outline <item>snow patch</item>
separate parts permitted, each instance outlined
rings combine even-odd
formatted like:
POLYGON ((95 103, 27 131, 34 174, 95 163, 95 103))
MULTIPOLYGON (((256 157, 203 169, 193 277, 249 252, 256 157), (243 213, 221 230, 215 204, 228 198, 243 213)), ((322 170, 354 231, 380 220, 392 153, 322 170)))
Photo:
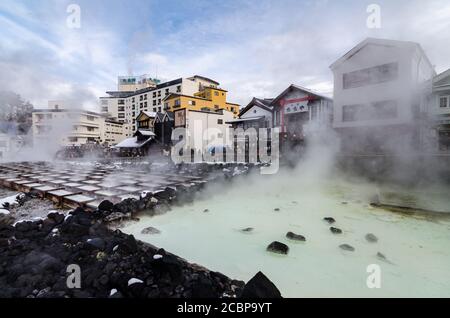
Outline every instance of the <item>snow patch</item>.
POLYGON ((21 197, 23 194, 21 193, 19 193, 12 196, 10 196, 0 199, 0 206, 2 206, 6 203, 13 205, 17 204, 17 199, 21 197))
POLYGON ((137 283, 143 283, 143 281, 137 278, 131 278, 128 282, 128 286, 130 286, 137 283))
POLYGON ((0 214, 7 215, 11 214, 10 213, 8 210, 4 209, 0 209, 0 214))
POLYGON ((153 257, 154 261, 155 260, 163 258, 163 256, 159 254, 155 254, 153 257))

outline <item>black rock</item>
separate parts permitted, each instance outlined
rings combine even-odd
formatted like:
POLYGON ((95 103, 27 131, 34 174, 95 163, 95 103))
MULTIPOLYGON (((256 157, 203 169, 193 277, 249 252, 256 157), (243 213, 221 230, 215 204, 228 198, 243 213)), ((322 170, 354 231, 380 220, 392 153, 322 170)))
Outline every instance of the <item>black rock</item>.
POLYGON ((15 228, 13 226, 9 225, 0 225, 0 238, 9 238, 13 236, 14 234, 15 228))
POLYGON ((351 252, 355 251, 355 248, 348 244, 342 244, 338 246, 340 247, 340 248, 347 251, 353 251, 351 252))
POLYGON ((375 234, 369 233, 365 235, 366 240, 369 242, 374 243, 378 241, 378 238, 374 235, 375 234))
POLYGON ((68 223, 64 223, 60 228, 61 232, 68 234, 69 234, 74 237, 78 237, 86 235, 90 234, 89 233, 89 227, 84 225, 82 225, 72 222, 68 223))
POLYGON ((324 217, 323 220, 330 224, 331 224, 335 223, 335 219, 331 217, 324 217))
POLYGON ((104 200, 99 204, 98 209, 99 210, 101 211, 112 212, 114 208, 114 204, 110 201, 108 200, 104 200))
POLYGON ((23 232, 28 232, 31 228, 30 223, 32 222, 26 221, 23 221, 16 223, 15 226, 16 231, 23 232))
POLYGON ((294 232, 287 232, 286 237, 289 239, 299 241, 306 241, 305 237, 303 235, 292 233, 294 232))
POLYGON ((42 274, 42 272, 48 270, 55 271, 59 271, 64 265, 57 259, 49 254, 35 251, 30 251, 25 257, 22 262, 23 270, 28 271, 34 274, 42 274))
POLYGON ((338 228, 334 227, 330 227, 330 231, 334 234, 341 234, 342 232, 342 230, 338 228))
POLYGON ((137 243, 133 235, 127 235, 127 237, 119 243, 118 247, 118 251, 121 253, 128 254, 134 253, 136 252, 138 248, 137 243))
POLYGON ((393 265, 395 263, 393 263, 389 260, 388 260, 386 256, 380 252, 377 252, 377 258, 385 262, 393 265))
POLYGON ((202 212, 207 213, 209 212, 209 209, 203 209, 205 210, 202 212))
POLYGON ((55 212, 52 212, 47 215, 48 219, 52 220, 53 221, 57 224, 59 224, 63 222, 65 217, 64 214, 55 212))
POLYGON ((217 297, 215 290, 211 281, 202 275, 197 279, 199 280, 194 281, 192 285, 192 292, 191 297, 194 298, 213 298, 217 297))
POLYGON ((116 292, 109 296, 109 298, 122 298, 124 297, 122 293, 120 291, 116 291, 116 292))
POLYGON ((386 256, 380 252, 377 252, 377 257, 382 260, 387 260, 386 256))
POLYGON ((141 234, 159 234, 162 232, 156 228, 149 226, 151 227, 147 227, 141 230, 141 234))
POLYGON ((280 210, 280 208, 274 208, 274 211, 279 212, 280 210))
POLYGON ((267 246, 267 251, 268 251, 281 254, 288 254, 289 248, 286 244, 276 241, 273 242, 267 246))
POLYGON ((244 232, 248 232, 246 233, 251 232, 255 229, 251 227, 246 227, 248 228, 244 228, 239 231, 244 232))
POLYGON ((261 272, 259 272, 251 279, 250 279, 244 287, 240 296, 240 298, 252 298, 256 299, 265 298, 282 298, 281 294, 277 287, 261 272))
POLYGON ((100 250, 104 250, 106 246, 106 244, 104 240, 100 238, 97 237, 97 238, 88 239, 87 242, 87 244, 95 248, 100 250))

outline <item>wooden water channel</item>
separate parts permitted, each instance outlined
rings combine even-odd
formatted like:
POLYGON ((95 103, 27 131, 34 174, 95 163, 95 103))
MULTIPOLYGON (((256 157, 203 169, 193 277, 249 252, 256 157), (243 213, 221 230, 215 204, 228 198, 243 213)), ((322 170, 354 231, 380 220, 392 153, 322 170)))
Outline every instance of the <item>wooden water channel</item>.
POLYGON ((40 162, 21 162, 0 164, 0 186, 25 193, 32 192, 37 194, 42 198, 49 199, 59 206, 72 208, 81 206, 90 209, 96 209, 101 202, 106 199, 116 204, 126 198, 134 198, 139 199, 140 194, 144 191, 153 193, 163 190, 167 187, 174 187, 181 186, 190 187, 207 182, 200 177, 187 175, 158 173, 135 169, 129 170, 119 170, 113 167, 87 167, 71 164, 64 164, 40 162))

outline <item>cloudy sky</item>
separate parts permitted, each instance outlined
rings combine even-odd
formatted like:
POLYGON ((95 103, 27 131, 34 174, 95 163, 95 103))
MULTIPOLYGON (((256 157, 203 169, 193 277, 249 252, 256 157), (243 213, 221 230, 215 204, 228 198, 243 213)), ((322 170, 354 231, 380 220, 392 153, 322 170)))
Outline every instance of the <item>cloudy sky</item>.
POLYGON ((450 0, 398 0, 394 1, 334 0, 171 0, 167 1, 137 0, 40 0, 1 0, 0 5, 0 88, 17 92, 40 108, 47 105, 47 99, 76 99, 85 106, 92 108, 98 96, 104 95, 104 91, 115 89, 118 75, 137 75, 145 73, 167 80, 199 74, 218 80, 223 88, 228 89, 231 102, 245 104, 253 97, 274 97, 292 82, 328 94, 332 93, 332 75, 328 66, 367 36, 415 41, 421 44, 438 72, 450 69, 450 0), (367 6, 374 3, 381 7, 381 29, 367 28, 367 6), (69 28, 67 23, 69 4, 78 4, 81 9, 81 28, 69 28))

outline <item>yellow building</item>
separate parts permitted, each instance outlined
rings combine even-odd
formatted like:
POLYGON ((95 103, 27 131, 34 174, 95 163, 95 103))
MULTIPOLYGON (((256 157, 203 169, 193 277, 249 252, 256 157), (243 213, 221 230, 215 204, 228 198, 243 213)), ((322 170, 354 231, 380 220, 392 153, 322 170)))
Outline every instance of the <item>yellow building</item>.
POLYGON ((173 93, 168 95, 164 100, 164 110, 172 112, 181 109, 198 110, 196 111, 205 110, 217 110, 224 109, 233 113, 234 117, 238 117, 240 105, 226 102, 226 97, 227 91, 216 87, 205 87, 203 90, 191 96, 173 93))

